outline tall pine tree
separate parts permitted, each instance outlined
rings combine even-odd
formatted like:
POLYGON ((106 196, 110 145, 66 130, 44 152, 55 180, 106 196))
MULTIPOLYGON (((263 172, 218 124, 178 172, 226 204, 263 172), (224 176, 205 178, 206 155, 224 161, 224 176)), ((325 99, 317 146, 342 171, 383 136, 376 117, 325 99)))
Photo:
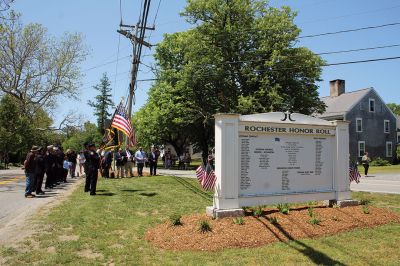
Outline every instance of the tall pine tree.
POLYGON ((114 104, 111 98, 112 97, 111 92, 110 81, 106 73, 104 73, 102 78, 100 79, 100 83, 93 87, 100 93, 96 96, 94 101, 88 101, 89 105, 94 108, 94 114, 97 118, 97 123, 99 131, 103 135, 105 131, 105 124, 107 119, 110 118, 111 114, 109 110, 114 104))

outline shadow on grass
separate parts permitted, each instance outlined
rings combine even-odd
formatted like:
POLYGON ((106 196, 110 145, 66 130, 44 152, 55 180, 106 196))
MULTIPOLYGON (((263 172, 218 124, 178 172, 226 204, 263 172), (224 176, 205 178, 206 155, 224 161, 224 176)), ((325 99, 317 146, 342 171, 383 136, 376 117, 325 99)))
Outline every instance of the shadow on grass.
POLYGON ((105 193, 96 193, 97 196, 113 196, 117 194, 111 192, 107 192, 105 193))
POLYGON ((119 191, 126 192, 131 192, 131 193, 143 191, 143 190, 128 189, 123 189, 119 191))
POLYGON ((269 226, 263 222, 258 218, 256 219, 261 223, 278 239, 289 247, 292 248, 306 256, 316 265, 335 265, 344 266, 344 264, 315 249, 298 240, 294 239, 289 233, 278 224, 273 225, 287 238, 286 240, 270 229, 269 226), (291 241, 285 241, 288 239, 291 241))
POLYGON ((151 193, 139 193, 139 195, 148 197, 152 197, 158 194, 153 192, 151 193))

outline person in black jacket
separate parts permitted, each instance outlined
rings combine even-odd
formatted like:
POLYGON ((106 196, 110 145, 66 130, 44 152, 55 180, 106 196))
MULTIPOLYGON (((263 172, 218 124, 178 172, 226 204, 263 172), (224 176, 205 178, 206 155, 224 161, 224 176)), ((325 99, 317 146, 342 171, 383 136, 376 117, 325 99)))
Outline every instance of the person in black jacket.
POLYGON ((105 151, 104 156, 102 160, 102 167, 104 175, 105 178, 109 178, 109 172, 111 167, 112 161, 112 152, 110 151, 105 151))
POLYGON ((116 153, 115 151, 115 155, 114 157, 116 165, 117 171, 116 170, 117 174, 116 177, 119 178, 124 178, 124 160, 123 153, 121 148, 120 147, 116 153))
POLYGON ((35 159, 36 168, 35 169, 36 183, 35 185, 36 195, 43 195, 45 194, 42 189, 43 180, 45 172, 46 167, 45 166, 45 149, 41 148, 40 148, 38 153, 36 154, 35 159))
POLYGON ((88 145, 88 149, 85 153, 87 171, 86 176, 85 188, 84 192, 89 192, 90 190, 90 195, 96 195, 96 190, 98 174, 98 171, 100 167, 100 156, 96 153, 96 149, 95 144, 92 143, 88 145))
POLYGON ((55 158, 53 149, 54 147, 53 145, 49 145, 47 148, 47 151, 44 157, 46 172, 46 176, 45 189, 50 189, 54 187, 56 182, 55 177, 55 158))

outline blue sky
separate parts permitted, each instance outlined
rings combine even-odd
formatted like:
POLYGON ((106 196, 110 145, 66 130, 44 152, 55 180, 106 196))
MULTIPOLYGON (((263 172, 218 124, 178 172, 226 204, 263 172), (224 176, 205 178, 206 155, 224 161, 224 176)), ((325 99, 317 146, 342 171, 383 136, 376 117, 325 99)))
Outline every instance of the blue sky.
MULTIPOLYGON (((126 97, 129 80, 131 45, 128 39, 116 33, 120 20, 120 8, 118 0, 16 0, 12 8, 22 14, 23 23, 37 22, 45 26, 52 35, 59 36, 66 32, 81 32, 85 37, 85 41, 90 53, 81 67, 84 74, 78 102, 67 99, 60 99, 59 107, 54 111, 56 124, 71 109, 83 114, 87 120, 95 121, 92 110, 86 102, 97 93, 92 87, 97 84, 103 73, 107 72, 112 83, 114 102, 119 102, 122 96, 126 97), (119 52, 118 62, 108 63, 117 60, 118 48, 119 52), (88 70, 99 65, 103 66, 88 70)), ((399 22, 400 0, 316 0, 298 1, 288 0, 271 0, 273 6, 287 5, 299 13, 295 22, 305 35, 399 22)), ((322 77, 323 81, 318 84, 320 96, 329 95, 329 80, 340 78, 346 80, 346 92, 369 87, 374 87, 385 101, 400 103, 398 75, 400 67, 400 60, 324 67, 322 77)), ((312 38, 301 39, 298 45, 307 47, 317 53, 389 45, 400 44, 400 25, 377 29, 312 38)), ((162 40, 162 34, 182 31, 190 27, 179 14, 185 6, 186 0, 161 0, 161 5, 155 24, 156 30, 147 36, 152 44, 162 40)), ((400 47, 386 49, 322 56, 329 63, 342 62, 378 58, 400 56, 400 47)), ((122 16, 125 24, 136 24, 139 16, 140 0, 122 0, 122 16)), ((139 82, 134 110, 138 110, 146 101, 151 82, 139 82)), ((138 79, 146 79, 154 77, 150 69, 141 65, 138 79)), ((153 50, 145 49, 143 60, 145 64, 150 65, 154 63, 152 56, 153 50)), ((149 25, 153 24, 155 13, 159 0, 153 0, 149 17, 149 25)))

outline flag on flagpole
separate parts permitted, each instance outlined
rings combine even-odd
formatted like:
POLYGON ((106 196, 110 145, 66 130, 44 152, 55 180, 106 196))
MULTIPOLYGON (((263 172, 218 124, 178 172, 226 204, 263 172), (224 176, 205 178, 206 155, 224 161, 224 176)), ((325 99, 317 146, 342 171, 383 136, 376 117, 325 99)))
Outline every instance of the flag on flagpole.
POLYGON ((130 118, 129 118, 125 109, 121 102, 118 106, 116 110, 112 120, 111 127, 115 128, 120 131, 124 133, 128 138, 130 143, 130 145, 132 145, 136 144, 136 136, 135 131, 132 126, 131 123, 130 118))
POLYGON ((361 182, 360 181, 360 178, 361 176, 359 172, 356 164, 354 163, 350 163, 349 170, 349 178, 350 182, 355 181, 357 183, 361 182))

